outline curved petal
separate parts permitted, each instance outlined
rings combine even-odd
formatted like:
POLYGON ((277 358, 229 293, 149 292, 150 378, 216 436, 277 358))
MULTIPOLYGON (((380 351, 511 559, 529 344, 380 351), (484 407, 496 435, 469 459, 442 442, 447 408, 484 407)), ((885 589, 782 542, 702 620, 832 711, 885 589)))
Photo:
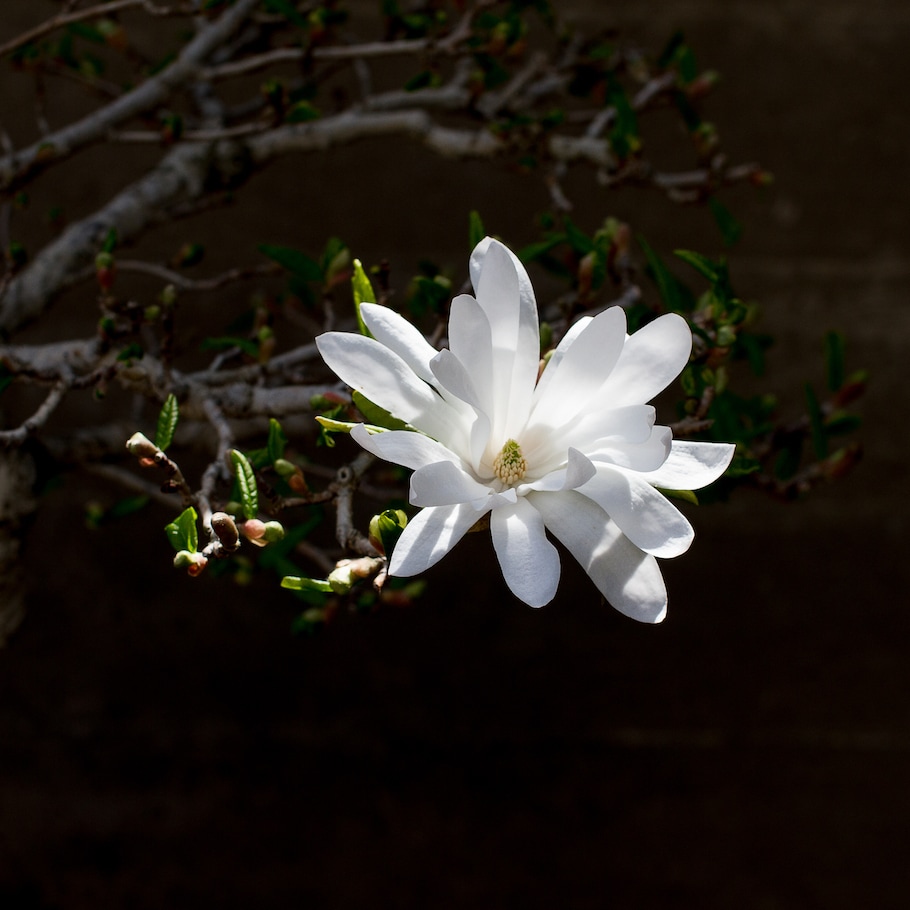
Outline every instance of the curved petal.
POLYGON ((488 415, 492 414, 493 365, 492 358, 492 344, 489 320, 475 298, 465 294, 458 296, 452 301, 448 326, 449 349, 461 363, 467 373, 473 380, 474 385, 479 394, 481 409, 488 415))
POLYGON ((549 368, 558 366, 570 346, 585 328, 595 318, 590 316, 581 316, 568 329, 552 352, 535 388, 534 397, 535 402, 541 398, 550 382, 551 378, 556 373, 549 368))
POLYGON ((462 466, 461 459, 442 444, 420 433, 402 430, 372 434, 361 424, 352 428, 350 435, 360 446, 383 460, 415 470, 439 462, 450 462, 462 466))
POLYGON ((678 556, 689 548, 694 538, 694 530, 684 515, 662 494, 638 475, 608 466, 599 466, 594 477, 577 491, 595 502, 619 527, 622 532, 637 547, 651 555, 666 558, 678 556))
POLYGON ((626 336, 626 315, 620 307, 611 307, 598 315, 581 331, 556 364, 549 363, 545 371, 554 370, 545 391, 538 394, 530 420, 530 426, 561 426, 586 409, 615 366, 622 352, 626 336))
POLYGON ((479 469, 480 463, 491 436, 491 420, 484 408, 485 403, 475 383, 460 360, 449 349, 438 352, 431 364, 431 368, 439 383, 449 392, 470 407, 469 413, 463 419, 470 420, 470 448, 469 457, 475 470, 479 469))
POLYGON ((649 439, 635 445, 618 437, 608 438, 596 441, 587 452, 589 458, 596 463, 611 464, 642 473, 654 471, 664 464, 671 450, 672 443, 672 432, 669 427, 656 426, 651 429, 649 439))
POLYGON ((476 509, 482 508, 489 498, 492 491, 459 468, 456 464, 450 461, 440 461, 420 468, 411 476, 409 500, 411 504, 423 507, 453 505, 461 503, 469 503, 476 509))
POLYGON ((691 353, 692 335, 688 324, 684 318, 673 312, 659 317, 630 336, 626 342, 618 362, 599 393, 614 407, 648 402, 674 380, 685 366, 691 353))
POLYGON ((560 574, 560 564, 557 550, 547 538, 542 515, 524 498, 519 498, 513 506, 496 509, 492 512, 490 521, 493 545, 506 582, 513 594, 533 608, 542 606, 552 600, 556 592, 560 574))
POLYGON ((666 589, 656 560, 636 547, 620 531, 599 506, 576 491, 568 491, 560 493, 531 493, 527 498, 542 515, 546 526, 566 547, 585 570, 599 590, 615 609, 638 621, 654 623, 662 621, 666 616, 667 596, 666 589))
POLYGON ((595 476, 596 468, 587 457, 576 449, 569 447, 567 455, 567 466, 553 471, 532 482, 520 485, 517 489, 519 495, 524 495, 529 491, 548 491, 553 492, 570 489, 576 489, 595 476))
POLYGON ((500 243, 490 240, 481 253, 482 242, 472 255, 472 276, 477 301, 489 320, 492 344, 492 372, 494 412, 490 414, 494 437, 505 439, 514 437, 526 423, 537 378, 540 350, 540 340, 536 304, 527 276, 516 257, 500 243), (480 258, 479 267, 474 269, 475 256, 480 258))
POLYGON ((425 571, 447 554, 482 515, 469 504, 434 507, 423 509, 409 521, 395 546, 389 565, 388 574, 392 576, 409 577, 425 571))
POLYGON ((701 489, 719 478, 729 465, 736 449, 733 444, 704 442, 674 441, 667 460, 657 469, 641 476, 650 483, 668 490, 690 490, 701 489))
POLYGON ((421 380, 436 385, 429 365, 431 360, 438 353, 417 328, 396 312, 385 306, 365 302, 360 305, 360 313, 367 328, 376 340, 402 358, 421 380))
MULTIPOLYGON (((637 405, 613 409, 609 408, 595 409, 579 417, 568 425, 555 429, 551 427, 537 427, 522 434, 521 441, 524 453, 528 463, 543 466, 553 461, 562 462, 567 447, 574 447, 589 455, 604 446, 611 447, 624 444, 637 445, 648 442, 652 435, 656 411, 651 405, 637 405)), ((659 461, 649 465, 649 470, 663 462, 659 461)))
POLYGON ((461 419, 456 411, 436 394, 426 383, 419 379, 403 359, 374 339, 352 333, 330 332, 317 337, 316 342, 319 351, 326 363, 346 384, 365 395, 369 400, 437 439, 454 423, 461 419))

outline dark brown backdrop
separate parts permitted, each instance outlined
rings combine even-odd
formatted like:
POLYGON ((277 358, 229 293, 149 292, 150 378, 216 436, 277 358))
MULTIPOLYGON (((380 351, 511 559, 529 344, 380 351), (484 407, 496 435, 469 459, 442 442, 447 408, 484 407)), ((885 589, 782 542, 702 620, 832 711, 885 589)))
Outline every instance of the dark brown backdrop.
MULTIPOLYGON (((738 192, 728 200, 747 227, 732 261, 737 288, 765 305, 767 325, 777 336, 775 390, 799 408, 806 375, 821 380, 819 338, 827 327, 847 330, 851 365, 871 367, 873 380, 865 410, 867 459, 855 475, 798 506, 782 507, 750 495, 694 512, 698 538, 691 554, 664 565, 671 594, 669 618, 661 628, 638 626, 601 605, 581 570, 564 558, 565 582, 555 603, 535 612, 510 599, 491 559, 489 540, 470 539, 429 576, 435 593, 413 610, 344 618, 317 638, 290 636, 291 605, 269 580, 243 591, 169 572, 158 532, 137 521, 88 535, 82 528, 82 487, 53 493, 31 531, 27 559, 33 582, 29 619, 0 660, 0 905, 6 907, 396 907, 742 908, 752 910, 905 906, 910 764, 910 619, 907 612, 907 567, 897 547, 906 534, 906 375, 909 182, 906 168, 909 11, 902 2, 761 3, 646 2, 579 7, 582 18, 609 20, 654 45, 681 24, 703 62, 722 71, 724 83, 710 109, 735 157, 757 157, 778 177, 773 193, 738 192)), ((410 264, 418 251, 458 264, 468 208, 478 207, 491 230, 524 243, 544 191, 527 181, 376 144, 365 168, 362 147, 262 175, 236 215, 256 227, 253 238, 311 246, 337 232, 367 261, 385 254, 410 264)), ((705 213, 676 211, 658 199, 632 194, 593 197, 577 219, 590 230, 609 212, 626 216, 662 251, 685 245, 713 253, 719 245, 705 213)), ((75 170, 83 203, 105 198, 119 178, 82 164, 75 170)), ((7 2, 0 17, 5 32, 27 21, 28 2, 7 2)), ((209 224, 216 264, 219 218, 209 224)))

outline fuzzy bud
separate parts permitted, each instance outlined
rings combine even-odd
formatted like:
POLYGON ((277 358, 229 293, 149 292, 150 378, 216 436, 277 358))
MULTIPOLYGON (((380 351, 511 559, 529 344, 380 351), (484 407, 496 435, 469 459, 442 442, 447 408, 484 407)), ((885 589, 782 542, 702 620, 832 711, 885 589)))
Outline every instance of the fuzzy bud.
POLYGON ((127 442, 126 447, 131 454, 141 459, 151 459, 153 462, 160 449, 140 431, 133 434, 127 442))
POLYGON ((232 517, 224 512, 215 512, 212 516, 211 521, 212 529, 225 550, 232 551, 239 545, 239 533, 236 525, 232 517))

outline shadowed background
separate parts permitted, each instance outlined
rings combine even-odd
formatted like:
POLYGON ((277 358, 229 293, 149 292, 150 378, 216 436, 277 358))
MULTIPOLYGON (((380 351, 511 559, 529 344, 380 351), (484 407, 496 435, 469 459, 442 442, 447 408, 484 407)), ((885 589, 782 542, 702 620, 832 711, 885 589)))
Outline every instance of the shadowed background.
MULTIPOLYGON (((744 493, 727 504, 688 510, 698 534, 690 554, 663 564, 670 594, 669 618, 659 627, 639 626, 603 605, 583 572, 563 553, 563 583, 554 603, 536 612, 509 597, 485 535, 473 535, 428 575, 432 592, 413 609, 343 617, 315 638, 290 634, 295 604, 266 577, 244 590, 171 571, 159 521, 147 517, 85 532, 82 501, 111 492, 80 479, 51 494, 30 531, 25 559, 32 582, 28 620, 0 658, 0 906, 14 908, 257 906, 497 907, 877 908, 906 906, 910 752, 908 573, 897 546, 906 531, 906 291, 909 267, 906 101, 910 10, 900 2, 675 2, 576 10, 581 22, 619 25, 628 38, 656 50, 679 25, 703 64, 724 77, 708 108, 734 161, 756 158, 777 177, 770 193, 740 189, 723 197, 746 227, 730 262, 737 292, 764 305, 765 326, 778 340, 769 360, 774 392, 797 414, 806 378, 822 384, 821 337, 831 327, 847 332, 849 368, 869 367, 873 379, 864 407, 866 460, 850 478, 790 507, 744 493)), ((548 202, 542 185, 486 166, 443 163, 417 147, 379 142, 277 166, 256 179, 233 211, 207 221, 212 262, 238 222, 256 239, 313 249, 336 233, 367 263, 386 256, 410 269, 419 253, 464 273, 468 209, 478 208, 488 229, 518 247, 533 237, 533 218, 548 202)), ((681 246, 718 254, 720 238, 704 210, 681 210, 645 193, 580 193, 576 221, 590 232, 610 213, 626 218, 663 254, 681 246)), ((91 166, 90 153, 70 169, 74 197, 103 201, 124 179, 91 166)), ((4 34, 34 21, 25 2, 3 4, 4 34)))

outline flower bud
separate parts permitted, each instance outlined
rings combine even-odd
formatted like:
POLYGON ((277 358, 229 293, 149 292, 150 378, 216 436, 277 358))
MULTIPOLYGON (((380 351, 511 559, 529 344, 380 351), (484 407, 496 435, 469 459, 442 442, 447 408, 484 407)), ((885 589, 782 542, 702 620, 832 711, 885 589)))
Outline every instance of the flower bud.
POLYGON ((239 543, 239 533, 236 525, 232 517, 224 512, 215 512, 212 516, 211 521, 212 529, 225 549, 230 551, 235 550, 239 543))
POLYGON ((201 552, 191 552, 187 550, 181 550, 176 553, 173 563, 176 568, 186 568, 188 574, 194 577, 198 576, 203 570, 207 564, 208 560, 201 552))
POLYGON ((160 449, 144 435, 140 431, 133 434, 127 442, 126 446, 131 455, 144 459, 150 459, 154 460, 160 449))

